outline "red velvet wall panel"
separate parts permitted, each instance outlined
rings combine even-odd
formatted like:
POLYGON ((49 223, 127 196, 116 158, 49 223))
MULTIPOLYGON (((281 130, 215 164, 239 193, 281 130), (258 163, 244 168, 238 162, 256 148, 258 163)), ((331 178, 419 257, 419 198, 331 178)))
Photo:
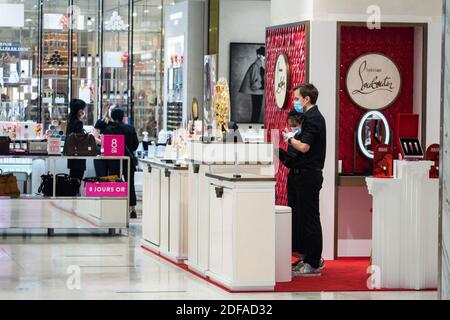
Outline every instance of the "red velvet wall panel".
MULTIPOLYGON (((268 29, 266 33, 266 83, 267 81, 266 96, 265 127, 268 133, 268 141, 275 143, 272 139, 272 130, 279 130, 280 134, 279 139, 280 148, 286 149, 287 147, 281 136, 281 131, 287 127, 287 115, 293 104, 293 98, 291 94, 284 109, 279 109, 276 104, 273 92, 274 88, 274 71, 276 60, 279 54, 283 53, 287 56, 290 67, 290 85, 289 89, 306 81, 307 67, 307 42, 308 32, 305 24, 297 24, 299 25, 283 26, 268 29)), ((281 163, 276 175, 277 180, 276 191, 276 203, 279 205, 287 205, 287 197, 286 186, 288 170, 281 163)))
MULTIPOLYGON (((339 95, 340 99, 339 114, 339 159, 343 161, 342 166, 342 172, 362 174, 370 170, 371 161, 363 156, 357 147, 356 160, 354 164, 354 136, 361 118, 367 111, 362 109, 353 103, 347 93, 345 85, 346 74, 354 59, 365 53, 372 52, 381 52, 393 59, 399 67, 402 78, 402 87, 398 99, 389 107, 382 112, 387 119, 393 133, 393 142, 397 140, 396 125, 397 113, 411 113, 413 109, 414 41, 414 27, 384 27, 379 30, 370 30, 365 27, 351 26, 341 26, 340 49, 340 90, 339 95)), ((398 154, 396 145, 394 142, 394 155, 398 154)))

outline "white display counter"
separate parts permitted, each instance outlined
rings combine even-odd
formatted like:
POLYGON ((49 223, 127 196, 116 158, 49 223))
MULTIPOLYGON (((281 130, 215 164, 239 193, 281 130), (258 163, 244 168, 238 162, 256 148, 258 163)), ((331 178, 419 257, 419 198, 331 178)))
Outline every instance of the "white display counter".
POLYGON ((204 144, 197 142, 191 142, 187 144, 189 163, 189 235, 188 240, 189 244, 188 259, 186 263, 191 270, 205 277, 209 267, 210 229, 210 200, 208 196, 209 192, 209 180, 205 174, 237 173, 236 171, 243 174, 255 174, 269 176, 275 176, 275 169, 273 163, 273 144, 221 144, 217 143, 209 144, 204 144), (238 159, 239 169, 235 167, 234 158, 238 159))
POLYGON ((144 165, 143 202, 143 220, 142 224, 143 232, 143 246, 177 263, 184 262, 188 257, 188 188, 188 168, 186 164, 178 166, 170 163, 166 163, 159 160, 140 160, 144 165))
POLYGON ((205 273, 210 279, 233 291, 241 291, 254 290, 261 291, 274 289, 275 281, 275 178, 243 173, 240 178, 236 178, 231 174, 207 174, 209 182, 210 220, 209 270, 205 273))
MULTIPOLYGON (((55 229, 78 232, 84 229, 108 229, 111 234, 115 234, 117 229, 121 231, 128 228, 129 222, 128 212, 129 206, 129 197, 87 197, 83 196, 75 197, 46 197, 34 194, 22 194, 18 199, 0 198, 0 228, 12 233, 18 230, 27 229, 47 229, 49 234, 53 234, 55 229)), ((9 167, 12 161, 16 159, 27 159, 31 161, 45 161, 48 169, 52 173, 60 173, 57 168, 61 167, 60 161, 66 166, 67 160, 72 159, 97 160, 101 161, 114 160, 128 160, 128 157, 75 157, 28 155, 12 155, 8 156, 0 156, 0 167, 9 167)), ((53 195, 56 195, 56 179, 53 179, 53 195)), ((123 165, 119 171, 123 172, 123 165)))
POLYGON ((374 283, 384 288, 417 289, 415 290, 436 288, 438 276, 438 229, 439 179, 429 179, 429 169, 435 163, 427 161, 414 162, 410 161, 396 161, 396 179, 387 179, 367 178, 367 185, 370 193, 373 197, 373 234, 372 265, 375 266, 374 283))

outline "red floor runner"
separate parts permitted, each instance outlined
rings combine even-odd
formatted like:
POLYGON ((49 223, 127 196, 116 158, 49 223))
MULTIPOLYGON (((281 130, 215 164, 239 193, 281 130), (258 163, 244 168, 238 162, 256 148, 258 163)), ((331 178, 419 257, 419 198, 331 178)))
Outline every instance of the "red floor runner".
MULTIPOLYGON (((370 262, 369 258, 342 258, 332 261, 326 261, 326 267, 322 271, 322 275, 318 277, 308 277, 294 278, 290 283, 277 283, 274 292, 338 292, 345 291, 349 292, 354 291, 412 291, 414 290, 396 289, 390 289, 370 290, 367 286, 367 280, 370 275, 367 272, 370 262)), ((177 264, 154 252, 142 246, 142 248, 197 276, 202 279, 211 283, 229 292, 229 290, 218 284, 188 269, 187 265, 183 264, 177 264)), ((430 290, 434 291, 437 289, 427 289, 426 291, 430 290)))
POLYGON ((367 281, 369 274, 366 272, 370 262, 369 258, 346 258, 333 261, 326 261, 326 266, 324 270, 322 270, 322 275, 318 277, 300 277, 293 278, 292 282, 286 283, 277 283, 275 290, 277 292, 297 292, 346 291, 370 291, 367 287, 367 281))

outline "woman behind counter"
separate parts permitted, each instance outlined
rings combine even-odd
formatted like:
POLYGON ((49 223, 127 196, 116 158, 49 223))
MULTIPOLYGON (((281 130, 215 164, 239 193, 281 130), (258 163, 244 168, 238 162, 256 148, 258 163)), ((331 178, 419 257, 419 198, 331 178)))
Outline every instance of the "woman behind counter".
MULTIPOLYGON (((72 133, 84 133, 83 124, 83 120, 86 115, 86 104, 83 100, 77 99, 73 99, 70 103, 70 110, 67 127, 66 136, 67 137, 72 133)), ((81 181, 83 179, 86 168, 86 160, 68 160, 68 168, 70 171, 70 177, 77 178, 81 181)))

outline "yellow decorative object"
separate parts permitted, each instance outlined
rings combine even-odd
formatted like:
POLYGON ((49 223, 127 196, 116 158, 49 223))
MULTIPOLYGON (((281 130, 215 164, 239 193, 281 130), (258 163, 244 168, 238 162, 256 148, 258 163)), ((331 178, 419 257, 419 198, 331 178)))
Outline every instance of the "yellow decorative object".
POLYGON ((215 87, 215 91, 214 104, 217 126, 219 131, 225 131, 228 127, 230 116, 230 95, 229 88, 227 80, 222 78, 217 83, 215 87))

